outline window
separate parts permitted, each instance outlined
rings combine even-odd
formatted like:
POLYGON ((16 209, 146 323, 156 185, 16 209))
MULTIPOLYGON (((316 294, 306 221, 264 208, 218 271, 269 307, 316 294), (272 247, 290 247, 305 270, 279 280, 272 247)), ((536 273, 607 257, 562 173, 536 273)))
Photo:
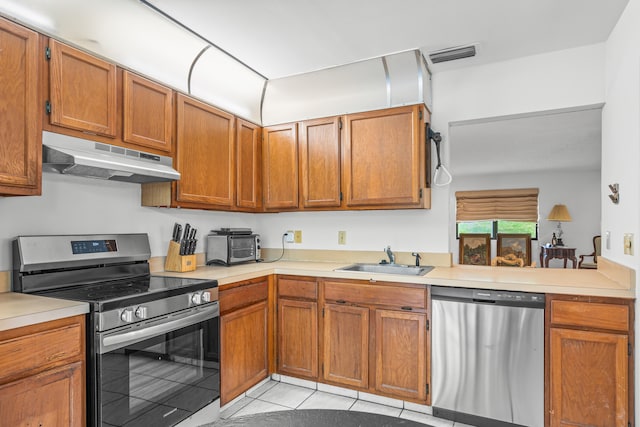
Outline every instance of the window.
POLYGON ((511 233, 516 234, 523 233, 530 234, 532 240, 537 240, 538 236, 538 222, 532 222, 512 221, 504 220, 495 220, 493 221, 487 220, 481 221, 472 221, 460 222, 456 224, 456 237, 459 238, 459 233, 490 233, 492 239, 497 239, 497 233, 511 233))
POLYGON ((525 233, 530 234, 532 239, 538 239, 538 188, 528 189, 491 190, 477 191, 464 191, 456 192, 456 238, 461 233, 489 233, 494 240, 498 233, 525 233))

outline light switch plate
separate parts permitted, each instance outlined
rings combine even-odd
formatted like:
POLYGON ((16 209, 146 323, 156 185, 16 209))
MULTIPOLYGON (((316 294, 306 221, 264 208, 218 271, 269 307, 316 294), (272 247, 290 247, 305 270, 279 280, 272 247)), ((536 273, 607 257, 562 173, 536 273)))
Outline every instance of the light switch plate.
POLYGON ((346 243, 346 231, 338 231, 338 244, 341 245, 345 245, 346 243))
POLYGON ((624 254, 633 255, 633 233, 625 233, 624 236, 624 254))
POLYGON ((300 230, 295 230, 294 233, 294 243, 302 243, 302 231, 300 230))

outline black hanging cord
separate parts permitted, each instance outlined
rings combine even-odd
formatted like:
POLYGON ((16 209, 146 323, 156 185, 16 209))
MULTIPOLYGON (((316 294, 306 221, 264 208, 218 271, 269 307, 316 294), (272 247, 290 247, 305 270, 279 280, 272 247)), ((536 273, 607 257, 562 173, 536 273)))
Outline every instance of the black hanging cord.
POLYGON ((262 260, 258 262, 270 263, 275 262, 281 260, 284 254, 285 249, 284 245, 285 243, 284 238, 285 240, 286 233, 282 235, 282 251, 280 255, 277 259, 271 260, 262 260))

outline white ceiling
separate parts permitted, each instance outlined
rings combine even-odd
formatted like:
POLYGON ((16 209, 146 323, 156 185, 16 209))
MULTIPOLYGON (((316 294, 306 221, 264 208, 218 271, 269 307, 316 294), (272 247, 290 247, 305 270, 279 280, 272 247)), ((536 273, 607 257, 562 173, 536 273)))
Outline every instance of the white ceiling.
POLYGON ((503 60, 545 52, 604 42, 629 0, 352 0, 148 0, 153 5, 270 79, 307 72, 416 48, 420 48, 424 54, 449 47, 477 43, 478 55, 474 58, 432 66, 434 71, 503 60))

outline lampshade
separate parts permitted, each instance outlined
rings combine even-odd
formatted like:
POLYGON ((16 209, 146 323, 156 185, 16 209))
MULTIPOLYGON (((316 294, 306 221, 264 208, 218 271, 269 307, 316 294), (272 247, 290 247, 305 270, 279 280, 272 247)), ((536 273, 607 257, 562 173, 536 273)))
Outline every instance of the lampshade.
POLYGON ((571 217, 566 206, 562 204, 556 204, 552 209, 547 218, 547 220, 562 222, 568 222, 573 221, 571 217))

